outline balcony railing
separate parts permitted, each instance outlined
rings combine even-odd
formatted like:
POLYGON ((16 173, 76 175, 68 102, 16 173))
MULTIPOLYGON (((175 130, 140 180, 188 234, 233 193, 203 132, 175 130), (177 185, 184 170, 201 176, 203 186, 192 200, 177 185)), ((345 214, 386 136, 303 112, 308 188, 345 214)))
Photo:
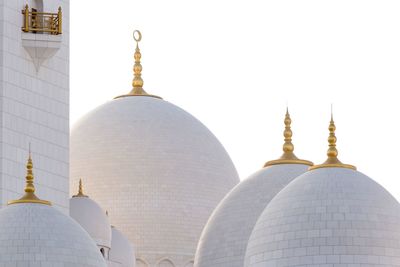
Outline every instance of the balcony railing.
POLYGON ((30 12, 27 4, 22 12, 24 16, 24 24, 21 30, 25 32, 40 33, 49 33, 55 35, 62 34, 62 11, 60 6, 57 13, 52 13, 38 12, 33 10, 33 8, 30 12))

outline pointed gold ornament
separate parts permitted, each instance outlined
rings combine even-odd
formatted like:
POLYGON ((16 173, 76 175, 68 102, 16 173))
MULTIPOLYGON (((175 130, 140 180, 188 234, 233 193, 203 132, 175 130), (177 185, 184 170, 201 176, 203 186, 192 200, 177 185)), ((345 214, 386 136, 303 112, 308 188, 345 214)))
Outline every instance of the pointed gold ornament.
POLYGON ((115 99, 118 98, 132 96, 143 96, 159 98, 161 99, 161 97, 154 95, 148 94, 143 88, 143 84, 144 84, 143 80, 141 76, 142 69, 141 60, 141 54, 138 43, 142 40, 142 35, 140 31, 136 30, 133 33, 133 37, 136 42, 136 47, 134 55, 135 63, 133 69, 134 74, 134 78, 132 82, 132 90, 127 94, 115 97, 115 99))
POLYGON ((328 128, 330 133, 328 139, 329 147, 327 151, 327 156, 328 156, 327 160, 323 163, 319 165, 315 165, 310 167, 309 170, 312 170, 320 168, 338 167, 342 168, 346 168, 356 170, 356 167, 352 165, 342 163, 338 158, 338 151, 336 147, 337 138, 336 137, 335 133, 336 127, 333 119, 333 115, 331 111, 331 118, 330 123, 328 128))
POLYGON ((51 202, 44 200, 39 199, 35 194, 34 179, 33 170, 33 163, 32 161, 30 149, 29 150, 29 154, 28 161, 26 166, 27 170, 26 181, 25 193, 23 197, 17 200, 13 200, 8 202, 8 205, 14 204, 27 203, 36 203, 40 204, 51 205, 51 202))
POLYGON ((289 112, 287 107, 284 122, 285 125, 284 136, 283 154, 279 159, 275 160, 269 161, 263 166, 266 167, 273 165, 282 164, 303 164, 311 166, 314 164, 312 162, 305 160, 298 159, 294 153, 294 146, 292 142, 292 136, 293 134, 291 128, 291 120, 289 112))
POLYGON ((83 188, 82 179, 80 179, 79 182, 78 194, 72 196, 75 197, 89 197, 83 193, 83 188))

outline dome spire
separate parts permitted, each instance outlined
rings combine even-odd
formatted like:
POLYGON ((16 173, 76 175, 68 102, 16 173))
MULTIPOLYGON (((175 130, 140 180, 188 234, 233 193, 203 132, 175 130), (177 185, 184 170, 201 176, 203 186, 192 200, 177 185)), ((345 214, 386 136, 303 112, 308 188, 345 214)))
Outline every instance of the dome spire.
POLYGON ((83 193, 83 188, 82 179, 80 179, 79 182, 78 194, 72 196, 75 197, 89 197, 83 193))
POLYGON ((142 38, 142 35, 140 31, 136 30, 133 33, 133 37, 136 42, 136 47, 134 55, 135 63, 133 68, 134 76, 132 83, 132 89, 128 94, 115 97, 116 98, 118 98, 130 96, 146 96, 151 97, 162 98, 161 97, 149 94, 143 89, 143 84, 144 84, 143 80, 141 76, 142 71, 141 58, 141 54, 140 50, 139 45, 138 45, 142 38))
POLYGON ((8 205, 14 204, 25 203, 36 203, 40 204, 51 205, 51 202, 44 200, 39 199, 34 193, 35 193, 34 181, 34 177, 32 169, 33 169, 33 164, 31 155, 30 144, 29 147, 29 155, 26 167, 27 168, 26 183, 25 189, 25 193, 23 197, 17 200, 13 200, 8 202, 8 205))
POLYGON ((284 122, 285 126, 284 135, 284 142, 285 140, 283 147, 284 155, 281 157, 292 158, 296 158, 296 157, 293 153, 294 149, 294 145, 292 143, 292 136, 293 134, 291 128, 291 120, 289 112, 287 106, 284 122))
POLYGON ((278 164, 303 164, 311 166, 314 164, 310 161, 298 159, 294 153, 294 146, 292 142, 292 136, 293 134, 291 128, 291 118, 289 113, 288 106, 286 109, 285 120, 284 118, 285 129, 283 133, 284 137, 283 152, 282 156, 279 159, 275 160, 269 161, 263 166, 265 167, 278 164))
POLYGON ((310 170, 321 168, 336 167, 348 168, 351 169, 356 170, 356 167, 352 165, 342 163, 338 158, 338 151, 336 147, 337 138, 336 137, 335 130, 336 132, 336 127, 333 118, 332 105, 331 108, 331 118, 330 123, 328 128, 329 130, 329 135, 328 139, 329 147, 327 151, 327 155, 328 157, 326 161, 324 163, 310 167, 310 170))

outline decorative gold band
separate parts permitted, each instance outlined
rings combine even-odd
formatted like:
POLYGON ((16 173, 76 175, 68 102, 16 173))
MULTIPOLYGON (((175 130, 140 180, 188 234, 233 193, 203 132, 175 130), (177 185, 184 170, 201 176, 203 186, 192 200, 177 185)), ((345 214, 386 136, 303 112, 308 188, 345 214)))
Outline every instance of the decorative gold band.
POLYGON ((43 204, 51 206, 52 205, 50 201, 42 200, 26 199, 20 199, 18 200, 13 200, 8 202, 8 205, 17 204, 26 203, 30 203, 43 204))
POLYGON ((339 163, 335 164, 329 164, 325 163, 325 164, 316 165, 309 167, 309 170, 313 170, 323 168, 345 168, 349 169, 356 170, 356 167, 352 165, 348 164, 339 163))
POLYGON ((124 94, 126 95, 121 95, 113 98, 116 99, 125 97, 134 96, 138 96, 151 97, 155 98, 162 99, 161 97, 155 95, 147 94, 124 94))
POLYGON ((286 164, 302 164, 310 166, 311 166, 314 164, 310 161, 298 159, 278 159, 276 160, 269 161, 264 164, 264 167, 273 166, 271 165, 286 164))

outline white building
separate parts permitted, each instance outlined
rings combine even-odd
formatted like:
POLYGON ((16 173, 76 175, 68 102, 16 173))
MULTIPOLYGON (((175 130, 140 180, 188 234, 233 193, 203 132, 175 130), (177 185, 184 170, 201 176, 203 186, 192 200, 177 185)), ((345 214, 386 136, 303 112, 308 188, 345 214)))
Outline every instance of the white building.
MULTIPOLYGON (((266 163, 264 168, 234 187, 239 181, 235 168, 224 148, 210 131, 189 113, 157 96, 149 94, 143 90, 141 55, 138 45, 135 52, 133 90, 106 103, 83 117, 74 127, 71 138, 71 166, 69 159, 69 0, 8 0, 0 2, 0 199, 0 266, 149 267, 236 267, 303 266, 344 267, 400 266, 400 204, 382 187, 351 165, 341 163, 337 158, 335 126, 331 119, 327 162, 313 167, 311 162, 298 159, 293 153, 289 113, 285 119, 285 140, 283 157, 266 163), (22 179, 26 154, 31 142, 35 154, 37 179, 34 186, 31 155, 28 160, 26 179, 22 179), (83 176, 91 198, 85 195, 80 183, 78 194, 70 198, 69 184, 75 189, 83 176), (25 183, 25 193, 21 192, 25 183)), ((137 43, 142 38, 138 32, 137 43)))
POLYGON ((0 114, 0 241, 0 266, 35 266, 120 267, 134 267, 134 252, 133 247, 121 232, 112 229, 100 207, 91 199, 79 197, 71 200, 73 208, 72 214, 79 223, 67 216, 69 212, 69 0, 9 0, 0 2, 0 114), (24 162, 31 143, 35 152, 36 166, 36 188, 38 195, 50 201, 43 201, 36 197, 33 184, 32 163, 29 157, 26 193, 22 198, 5 205, 12 199, 17 199, 22 195, 24 162))
POLYGON ((5 205, 8 200, 18 198, 20 190, 23 186, 23 166, 30 142, 35 153, 38 179, 37 184, 37 190, 42 197, 49 200, 64 213, 68 214, 69 184, 69 0, 8 0, 1 2, 0 7, 0 110, 1 114, 0 119, 0 159, 1 163, 0 184, 0 207, 5 205), (53 16, 36 14, 35 11, 53 13, 53 16), (28 13, 24 12, 27 4, 28 13))
POLYGON ((188 267, 193 265, 196 246, 202 230, 209 216, 218 203, 239 180, 234 165, 225 150, 213 134, 199 121, 187 112, 157 96, 151 95, 144 91, 141 76, 140 52, 137 46, 135 56, 133 88, 131 92, 106 103, 84 116, 74 125, 71 135, 71 188, 77 187, 79 178, 85 178, 85 187, 90 194, 104 209, 108 210, 111 223, 119 228, 136 247, 137 266, 151 266, 164 267, 175 266, 188 267))

